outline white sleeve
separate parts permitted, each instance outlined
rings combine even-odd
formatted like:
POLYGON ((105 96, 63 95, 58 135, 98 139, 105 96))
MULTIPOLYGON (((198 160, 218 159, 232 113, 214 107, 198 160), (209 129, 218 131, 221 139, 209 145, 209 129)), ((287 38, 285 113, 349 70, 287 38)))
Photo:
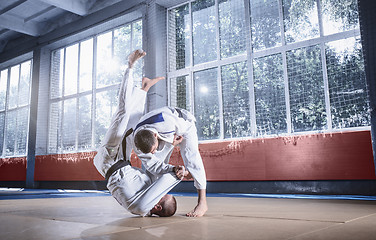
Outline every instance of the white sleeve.
POLYGON ((168 160, 173 148, 169 148, 166 145, 162 151, 158 151, 154 154, 150 153, 143 153, 135 147, 134 150, 137 156, 138 156, 146 170, 155 176, 158 176, 166 173, 173 172, 173 165, 166 163, 168 160))

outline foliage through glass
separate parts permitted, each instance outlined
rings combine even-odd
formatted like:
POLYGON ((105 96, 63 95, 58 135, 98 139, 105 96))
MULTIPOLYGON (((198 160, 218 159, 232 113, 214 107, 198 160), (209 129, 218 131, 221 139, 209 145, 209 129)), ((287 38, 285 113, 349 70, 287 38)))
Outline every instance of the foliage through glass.
POLYGON ((170 79, 170 105, 179 105, 193 112, 196 117, 200 140, 242 137, 255 137, 317 131, 329 131, 348 128, 369 126, 370 122, 369 112, 368 93, 364 72, 364 64, 360 39, 357 0, 336 1, 332 0, 229 0, 207 1, 198 0, 168 10, 168 25, 169 73, 173 75, 170 79), (192 64, 189 56, 193 57, 192 64))

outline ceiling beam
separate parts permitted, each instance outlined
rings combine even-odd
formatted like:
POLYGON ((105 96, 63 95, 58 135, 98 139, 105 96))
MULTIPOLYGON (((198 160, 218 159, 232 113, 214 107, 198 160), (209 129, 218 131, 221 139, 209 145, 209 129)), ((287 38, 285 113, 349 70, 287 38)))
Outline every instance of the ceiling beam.
POLYGON ((88 14, 88 11, 91 6, 93 1, 77 0, 38 0, 51 5, 64 10, 74 13, 78 15, 83 16, 88 14))
POLYGON ((34 14, 24 19, 25 22, 27 22, 35 18, 39 17, 39 16, 44 14, 54 9, 56 9, 56 7, 55 6, 51 6, 34 14))
POLYGON ((8 42, 7 40, 1 40, 0 43, 0 52, 2 52, 8 42))
POLYGON ((0 15, 1 15, 13 9, 27 1, 28 0, 19 0, 15 2, 8 6, 4 8, 0 11, 0 15))
POLYGON ((23 21, 23 19, 18 18, 11 15, 0 15, 0 27, 4 28, 18 32, 32 36, 39 36, 41 33, 41 28, 43 28, 36 23, 32 21, 26 22, 23 21))

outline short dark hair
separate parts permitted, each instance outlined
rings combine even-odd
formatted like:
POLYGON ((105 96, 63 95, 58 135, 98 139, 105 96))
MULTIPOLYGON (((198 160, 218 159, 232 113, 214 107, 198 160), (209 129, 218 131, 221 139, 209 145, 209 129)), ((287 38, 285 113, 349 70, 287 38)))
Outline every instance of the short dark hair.
POLYGON ((144 153, 150 153, 152 149, 152 147, 155 143, 156 139, 153 132, 149 130, 144 129, 137 132, 134 138, 135 146, 144 153))
POLYGON ((162 208, 162 210, 157 214, 161 217, 169 217, 174 215, 177 209, 177 202, 174 196, 171 197, 171 198, 167 200, 162 203, 161 202, 162 208))

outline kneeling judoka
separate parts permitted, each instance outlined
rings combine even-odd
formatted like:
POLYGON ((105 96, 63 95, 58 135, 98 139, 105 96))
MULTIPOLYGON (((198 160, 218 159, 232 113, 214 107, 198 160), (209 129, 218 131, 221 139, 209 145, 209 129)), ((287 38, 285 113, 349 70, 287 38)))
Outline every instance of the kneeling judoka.
POLYGON ((94 159, 94 164, 100 174, 108 179, 107 187, 114 198, 125 208, 133 214, 144 216, 150 216, 153 214, 161 216, 172 216, 176 210, 176 199, 171 195, 166 195, 170 190, 180 182, 184 175, 187 175, 183 167, 177 167, 171 172, 158 175, 153 175, 138 168, 130 166, 130 157, 133 143, 131 130, 143 114, 147 91, 155 84, 159 81, 165 78, 161 77, 153 79, 143 78, 141 89, 133 87, 132 69, 135 62, 147 54, 141 50, 137 50, 128 56, 128 67, 125 73, 120 87, 118 105, 117 110, 112 119, 108 130, 100 146, 97 150, 97 154, 94 159))

